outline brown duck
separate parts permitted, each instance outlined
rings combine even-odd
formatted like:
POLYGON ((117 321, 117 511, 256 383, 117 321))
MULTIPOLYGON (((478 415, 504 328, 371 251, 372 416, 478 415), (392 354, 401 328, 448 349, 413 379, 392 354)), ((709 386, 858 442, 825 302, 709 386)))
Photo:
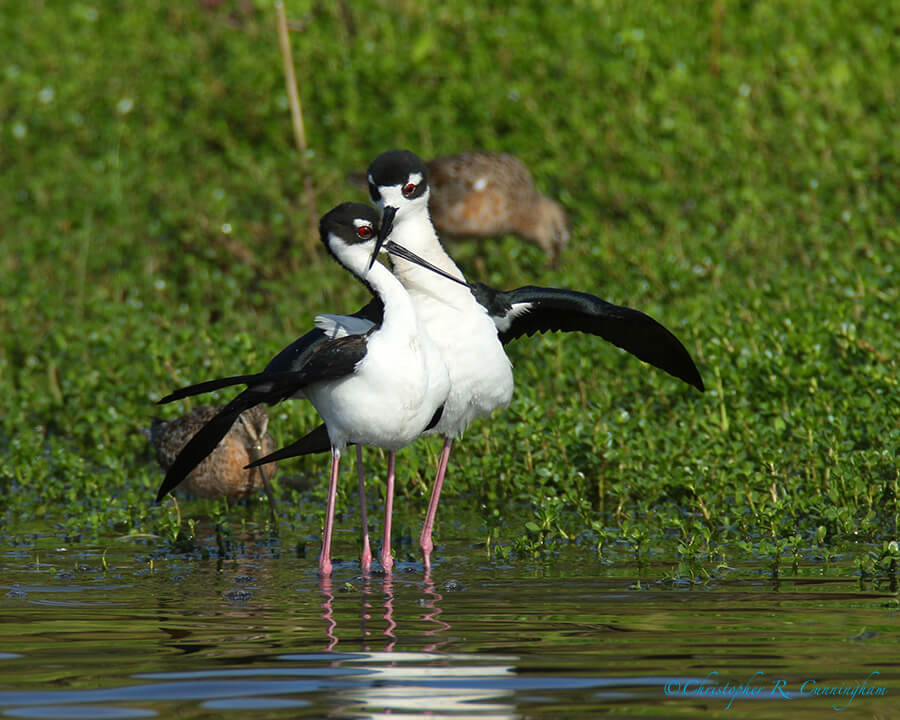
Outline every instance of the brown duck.
MULTIPOLYGON (((264 405, 257 405, 241 414, 230 430, 211 453, 188 475, 181 486, 186 492, 195 496, 213 498, 223 497, 238 499, 265 489, 274 518, 275 514, 275 501, 269 481, 275 473, 277 465, 273 463, 247 470, 245 466, 277 449, 274 440, 267 430, 268 416, 264 405)), ((153 419, 150 430, 145 432, 156 451, 157 459, 164 470, 168 469, 187 442, 221 410, 222 406, 200 407, 174 420, 153 419)))

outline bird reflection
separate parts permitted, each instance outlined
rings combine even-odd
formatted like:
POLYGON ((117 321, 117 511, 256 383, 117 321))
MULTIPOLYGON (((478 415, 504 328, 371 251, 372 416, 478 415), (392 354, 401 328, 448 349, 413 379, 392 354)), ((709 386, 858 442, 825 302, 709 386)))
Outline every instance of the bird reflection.
POLYGON ((443 612, 439 605, 443 598, 441 594, 436 591, 430 572, 426 572, 423 591, 430 597, 423 602, 423 606, 428 612, 424 613, 422 617, 427 622, 434 624, 434 627, 424 631, 424 635, 435 638, 435 642, 428 644, 422 649, 426 652, 432 652, 445 645, 450 641, 449 637, 438 641, 441 635, 451 630, 451 625, 438 618, 443 612))
POLYGON ((325 650, 330 652, 334 650, 339 641, 335 631, 337 626, 337 623, 334 617, 333 602, 334 604, 334 594, 332 590, 332 584, 330 576, 320 576, 320 590, 324 599, 321 605, 323 612, 321 616, 326 621, 326 634, 327 642, 325 650))
POLYGON ((385 646, 385 652, 392 652, 397 640, 394 631, 397 626, 393 616, 394 610, 394 596, 392 576, 389 574, 385 576, 383 585, 384 595, 384 615, 382 616, 386 623, 384 634, 388 641, 385 646))
POLYGON ((324 650, 335 658, 331 664, 333 668, 352 669, 365 673, 366 683, 337 689, 334 716, 373 719, 394 717, 396 713, 426 713, 431 717, 473 717, 490 720, 514 718, 513 689, 504 686, 506 680, 514 671, 514 657, 493 657, 445 652, 440 650, 452 642, 452 624, 443 618, 443 597, 428 572, 420 586, 424 596, 412 605, 418 610, 410 619, 399 615, 409 607, 404 592, 398 597, 396 590, 407 587, 390 574, 380 579, 369 576, 361 577, 358 589, 349 583, 335 591, 330 577, 320 577, 321 618, 324 622, 324 650), (344 589, 360 593, 358 647, 344 647, 353 640, 347 636, 338 650, 341 620, 347 616, 342 607, 335 613, 335 599, 344 589), (423 642, 421 651, 396 649, 400 636, 406 645, 418 635, 415 631, 403 633, 403 628, 420 622, 427 626, 418 632, 423 642), (379 634, 372 625, 374 608, 381 608, 379 634), (381 650, 373 649, 379 638, 384 642, 381 650), (490 678, 498 680, 492 688, 490 678))

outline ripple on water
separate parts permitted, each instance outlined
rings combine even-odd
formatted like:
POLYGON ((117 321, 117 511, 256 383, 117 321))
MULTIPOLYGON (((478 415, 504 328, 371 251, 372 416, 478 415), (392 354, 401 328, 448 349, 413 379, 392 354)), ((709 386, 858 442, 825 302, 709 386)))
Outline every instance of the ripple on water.
MULTIPOLYGON (((418 575, 356 580, 353 591, 340 594, 341 582, 321 583, 305 559, 257 554, 223 562, 157 559, 154 573, 137 576, 146 563, 110 554, 107 562, 118 570, 85 583, 38 567, 3 567, 0 607, 0 717, 53 719, 169 717, 176 712, 189 717, 351 717, 420 716, 486 719, 541 715, 585 720, 626 708, 661 717, 706 718, 711 709, 725 709, 729 699, 707 698, 698 710, 697 697, 665 690, 747 681, 747 668, 766 670, 766 681, 784 678, 795 691, 816 667, 816 679, 837 686, 880 672, 876 679, 895 697, 900 686, 893 635, 898 605, 893 593, 860 592, 857 584, 810 577, 761 588, 758 581, 711 584, 703 591, 642 583, 636 591, 636 577, 609 577, 605 566, 578 567, 578 576, 567 576, 567 567, 534 572, 455 559, 434 582, 418 575), (230 602, 235 578, 252 583, 252 602, 230 602), (466 592, 448 592, 447 576, 464 578, 466 592), (15 590, 26 594, 25 601, 5 594, 15 590)), ((792 696, 792 717, 803 720, 821 717, 831 703, 792 696)), ((874 715, 891 716, 890 698, 856 698, 853 703, 874 715)), ((741 707, 749 711, 760 707, 742 699, 741 707)))
POLYGON ((285 709, 302 707, 310 705, 308 701, 290 699, 274 698, 249 698, 245 699, 208 701, 203 703, 204 708, 216 710, 256 710, 285 709))
POLYGON ((3 714, 7 717, 22 718, 35 718, 45 720, 130 720, 134 719, 155 717, 159 714, 151 710, 132 708, 122 708, 106 706, 37 706, 39 707, 16 708, 5 710, 3 714))

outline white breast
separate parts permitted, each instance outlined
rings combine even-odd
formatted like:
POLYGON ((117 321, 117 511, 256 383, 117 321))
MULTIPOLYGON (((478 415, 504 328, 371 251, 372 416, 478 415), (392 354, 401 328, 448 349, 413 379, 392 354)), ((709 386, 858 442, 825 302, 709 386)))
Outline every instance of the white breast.
POLYGON ((424 356, 421 352, 397 353, 395 347, 381 347, 376 334, 365 358, 360 362, 354 374, 336 382, 320 383, 307 389, 307 395, 319 412, 326 424, 333 443, 339 446, 351 442, 380 447, 390 450, 400 450, 419 436, 441 403, 436 397, 424 356))
MULTIPOLYGON (((340 448, 349 442, 380 447, 389 450, 399 450, 417 438, 446 400, 450 384, 449 376, 441 355, 419 318, 406 291, 384 266, 376 264, 367 278, 385 302, 385 313, 379 329, 367 337, 366 352, 351 374, 339 380, 318 383, 307 387, 306 394, 326 423, 332 444, 340 448)), ((320 316, 316 321, 318 327, 330 335, 339 336, 368 330, 372 323, 345 316, 320 316)))
POLYGON ((466 290, 470 300, 451 305, 429 294, 422 294, 413 290, 410 294, 419 317, 441 354, 450 378, 450 389, 440 422, 431 432, 457 437, 473 419, 507 406, 511 400, 514 384, 511 364, 498 338, 496 326, 486 312, 466 290))
MULTIPOLYGON (((431 432, 456 437, 462 433, 470 421, 509 404, 514 386, 512 368, 497 334, 497 329, 487 312, 476 300, 468 288, 441 277, 429 270, 399 258, 392 258, 395 274, 408 292, 416 313, 440 352, 450 377, 450 389, 440 422, 431 432)), ((442 248, 426 210, 395 221, 392 239, 443 270, 461 279, 463 274, 442 248)))

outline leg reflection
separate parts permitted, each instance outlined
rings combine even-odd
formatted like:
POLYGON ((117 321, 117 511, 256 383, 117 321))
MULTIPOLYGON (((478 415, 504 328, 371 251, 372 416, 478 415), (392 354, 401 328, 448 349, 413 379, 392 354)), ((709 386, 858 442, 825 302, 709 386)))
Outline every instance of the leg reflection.
MULTIPOLYGON (((419 596, 415 600, 402 594, 405 589, 417 595, 413 585, 401 583, 398 587, 392 575, 385 575, 382 581, 381 619, 385 623, 381 632, 385 639, 384 653, 396 652, 401 619, 396 616, 397 607, 412 609, 417 608, 407 617, 409 628, 406 636, 407 652, 440 652, 451 640, 449 634, 452 630, 452 625, 442 617, 444 611, 441 607, 444 597, 436 588, 431 576, 427 574, 419 596), (401 591, 401 597, 396 596, 397 590, 401 591)), ((319 580, 321 617, 325 622, 326 651, 334 651, 339 642, 338 619, 335 609, 336 589, 330 576, 320 576, 319 580)), ((373 609, 378 601, 374 598, 375 588, 370 577, 361 577, 359 611, 359 647, 362 652, 371 653, 370 639, 378 630, 372 627, 373 609)), ((351 620, 347 612, 353 605, 343 604, 345 620, 351 620)), ((346 589, 354 591, 353 586, 347 582, 346 589)))
POLYGON ((391 652, 396 644, 396 637, 394 633, 396 626, 394 619, 394 597, 392 576, 389 574, 384 577, 383 588, 385 596, 384 605, 384 613, 383 618, 386 622, 384 634, 388 641, 385 647, 385 652, 391 652))
POLYGON ((368 627, 368 622, 371 618, 371 613, 372 603, 370 597, 372 593, 372 589, 370 580, 368 576, 363 578, 363 584, 361 596, 361 609, 360 628, 362 644, 362 650, 368 652, 370 649, 367 640, 371 633, 368 627))
POLYGON ((335 631, 337 623, 334 617, 334 595, 330 576, 324 575, 319 578, 320 591, 324 598, 321 607, 323 611, 321 616, 326 622, 326 634, 327 642, 325 650, 330 651, 334 650, 339 641, 335 631))
POLYGON ((442 595, 436 591, 429 571, 426 571, 423 589, 426 595, 431 596, 424 603, 425 612, 422 617, 425 622, 435 626, 423 631, 426 636, 435 638, 435 641, 422 648, 426 652, 433 652, 449 642, 449 637, 438 642, 441 635, 451 630, 451 625, 438 618, 443 612, 439 605, 442 599, 442 595))

